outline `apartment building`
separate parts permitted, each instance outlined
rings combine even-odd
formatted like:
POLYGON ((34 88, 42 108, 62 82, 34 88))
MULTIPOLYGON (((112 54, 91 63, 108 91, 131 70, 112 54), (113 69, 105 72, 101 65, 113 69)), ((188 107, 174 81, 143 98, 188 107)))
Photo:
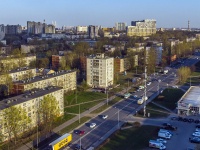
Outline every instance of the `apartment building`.
POLYGON ((150 19, 144 19, 146 20, 138 21, 133 21, 131 22, 131 26, 127 26, 126 33, 127 31, 127 36, 149 36, 156 33, 156 20, 150 19))
POLYGON ((22 32, 22 26, 20 25, 9 25, 5 26, 6 31, 5 29, 6 33, 7 34, 13 34, 11 35, 21 34, 22 32))
MULTIPOLYGON (((19 68, 15 70, 13 70, 7 73, 12 79, 13 82, 20 81, 18 80, 23 80, 37 76, 36 75, 36 69, 29 68, 25 67, 26 68, 19 68)), ((6 84, 4 83, 6 76, 6 75, 2 73, 2 75, 0 72, 0 83, 2 84, 6 84)))
POLYGON ((86 78, 87 80, 87 84, 92 87, 103 88, 107 88, 109 86, 113 85, 114 75, 114 58, 110 58, 106 56, 103 54, 96 54, 95 56, 91 56, 87 58, 87 66, 86 64, 87 69, 86 74, 87 74, 86 78))
POLYGON ((89 38, 93 39, 97 37, 98 36, 98 32, 99 28, 100 27, 91 25, 88 27, 88 30, 89 38))
POLYGON ((88 31, 88 27, 86 26, 77 26, 76 28, 76 32, 77 34, 82 33, 87 33, 88 31))
POLYGON ((2 24, 0 24, 0 41, 4 39, 5 35, 5 26, 2 24))
POLYGON ((24 80, 18 81, 13 83, 13 88, 11 91, 12 94, 17 94, 22 93, 26 91, 29 91, 36 88, 36 89, 40 88, 39 89, 45 88, 51 86, 56 86, 61 87, 63 88, 65 92, 76 89, 76 71, 70 71, 72 70, 66 71, 62 70, 62 71, 55 72, 55 73, 42 76, 38 76, 24 80))
POLYGON ((0 56, 0 64, 1 68, 0 69, 2 68, 6 69, 11 70, 16 68, 16 66, 21 67, 19 66, 23 64, 21 64, 23 61, 24 65, 25 66, 29 66, 32 61, 36 61, 36 56, 34 55, 27 55, 26 57, 20 58, 9 56, 2 55, 4 56, 0 56))
POLYGON ((57 70, 59 70, 57 69, 61 66, 60 65, 62 58, 66 57, 62 55, 52 55, 52 69, 57 70))
POLYGON ((126 31, 126 26, 128 25, 124 22, 117 22, 116 24, 115 22, 115 27, 117 31, 126 31))
POLYGON ((124 68, 124 59, 122 58, 116 57, 118 58, 114 58, 114 73, 120 73, 124 71, 125 71, 124 68))
POLYGON ((51 24, 47 25, 46 23, 36 22, 27 21, 27 32, 30 34, 35 34, 50 33, 55 33, 55 26, 51 24))
MULTIPOLYGON (((60 112, 59 111, 60 115, 63 115, 64 113, 64 92, 63 88, 57 87, 50 87, 43 89, 39 89, 32 91, 28 93, 23 94, 13 97, 5 99, 1 101, 0 102, 0 133, 4 134, 3 135, 3 141, 7 140, 8 138, 8 133, 6 130, 6 124, 4 123, 4 119, 3 112, 7 109, 12 106, 20 107, 24 109, 27 114, 27 115, 31 120, 32 121, 28 124, 27 125, 27 129, 34 127, 37 125, 38 118, 38 114, 37 112, 39 108, 40 101, 43 100, 44 96, 50 95, 55 97, 58 103, 59 108, 60 112)), ((20 130, 22 131, 18 131, 18 133, 23 133, 24 131, 20 130)))

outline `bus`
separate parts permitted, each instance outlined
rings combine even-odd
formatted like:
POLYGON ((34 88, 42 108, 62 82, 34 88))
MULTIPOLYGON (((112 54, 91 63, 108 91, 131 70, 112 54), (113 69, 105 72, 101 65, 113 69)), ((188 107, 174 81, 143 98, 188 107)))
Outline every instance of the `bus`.
POLYGON ((126 99, 130 97, 132 95, 130 93, 126 93, 125 95, 124 93, 124 98, 126 99))

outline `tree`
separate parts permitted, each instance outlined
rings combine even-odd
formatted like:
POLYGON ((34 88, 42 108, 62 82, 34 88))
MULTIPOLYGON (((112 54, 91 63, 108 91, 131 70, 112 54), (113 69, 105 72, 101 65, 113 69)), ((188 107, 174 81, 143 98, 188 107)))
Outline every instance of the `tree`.
POLYGON ((13 86, 12 77, 7 73, 3 73, 5 74, 1 75, 2 82, 1 86, 5 86, 6 88, 7 89, 3 89, 4 93, 4 96, 9 95, 11 90, 13 86))
POLYGON ((178 73, 179 81, 180 83, 184 83, 191 74, 191 71, 189 67, 182 67, 178 69, 178 73))
POLYGON ((55 97, 51 95, 46 95, 48 96, 44 96, 43 100, 41 100, 39 107, 39 116, 41 117, 42 123, 47 131, 47 132, 51 131, 53 122, 55 122, 58 117, 59 115, 60 117, 60 111, 58 102, 55 97))
POLYGON ((156 52, 154 48, 150 48, 150 49, 147 53, 147 59, 146 57, 147 61, 147 67, 148 73, 152 73, 156 70, 155 69, 156 64, 157 56, 156 52))
POLYGON ((41 59, 37 59, 36 63, 36 67, 39 68, 46 68, 49 64, 49 59, 47 58, 39 58, 41 59))
POLYGON ((26 112, 22 107, 18 106, 12 106, 3 110, 4 122, 5 126, 4 127, 8 132, 9 139, 11 140, 11 139, 14 135, 15 143, 19 135, 20 134, 25 130, 26 130, 28 125, 31 121, 32 120, 28 117, 26 112))
POLYGON ((67 69, 66 60, 65 56, 64 55, 61 59, 60 66, 59 65, 59 70, 66 70, 67 69))
POLYGON ((84 79, 81 84, 83 91, 87 90, 89 87, 86 81, 84 79))

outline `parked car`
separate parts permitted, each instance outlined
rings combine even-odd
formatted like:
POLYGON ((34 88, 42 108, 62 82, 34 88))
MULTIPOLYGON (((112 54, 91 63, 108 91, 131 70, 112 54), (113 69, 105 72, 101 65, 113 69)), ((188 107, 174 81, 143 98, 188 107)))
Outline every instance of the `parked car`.
POLYGON ((102 119, 104 119, 108 118, 108 115, 102 115, 102 119))
POLYGON ((192 143, 200 143, 200 138, 198 137, 191 137, 193 138, 189 138, 189 141, 192 143))
POLYGON ((83 150, 83 149, 82 145, 76 144, 74 149, 77 150, 83 150))
POLYGON ((192 135, 196 137, 200 137, 200 132, 194 132, 192 135))
POLYGON ((94 128, 96 125, 96 123, 91 123, 90 126, 90 128, 94 128))
POLYGON ((167 141, 161 138, 159 138, 155 140, 164 144, 168 143, 167 142, 167 141))
POLYGON ((132 97, 136 98, 139 96, 135 95, 132 97))

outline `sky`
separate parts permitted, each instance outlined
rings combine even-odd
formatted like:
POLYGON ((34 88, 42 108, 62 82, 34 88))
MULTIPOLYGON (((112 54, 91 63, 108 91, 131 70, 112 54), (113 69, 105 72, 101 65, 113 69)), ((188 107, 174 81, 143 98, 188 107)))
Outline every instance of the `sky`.
POLYGON ((190 20, 190 28, 200 28, 200 0, 5 0, 1 2, 0 13, 0 24, 11 25, 19 24, 26 27, 27 21, 43 22, 45 20, 46 24, 50 24, 55 20, 57 27, 68 26, 75 26, 79 25, 83 26, 92 25, 100 25, 104 27, 111 27, 115 26, 115 22, 126 22, 128 26, 133 21, 148 19, 155 19, 157 22, 157 28, 163 27, 166 28, 170 28, 174 27, 179 28, 187 28, 188 24, 188 20, 190 20))

